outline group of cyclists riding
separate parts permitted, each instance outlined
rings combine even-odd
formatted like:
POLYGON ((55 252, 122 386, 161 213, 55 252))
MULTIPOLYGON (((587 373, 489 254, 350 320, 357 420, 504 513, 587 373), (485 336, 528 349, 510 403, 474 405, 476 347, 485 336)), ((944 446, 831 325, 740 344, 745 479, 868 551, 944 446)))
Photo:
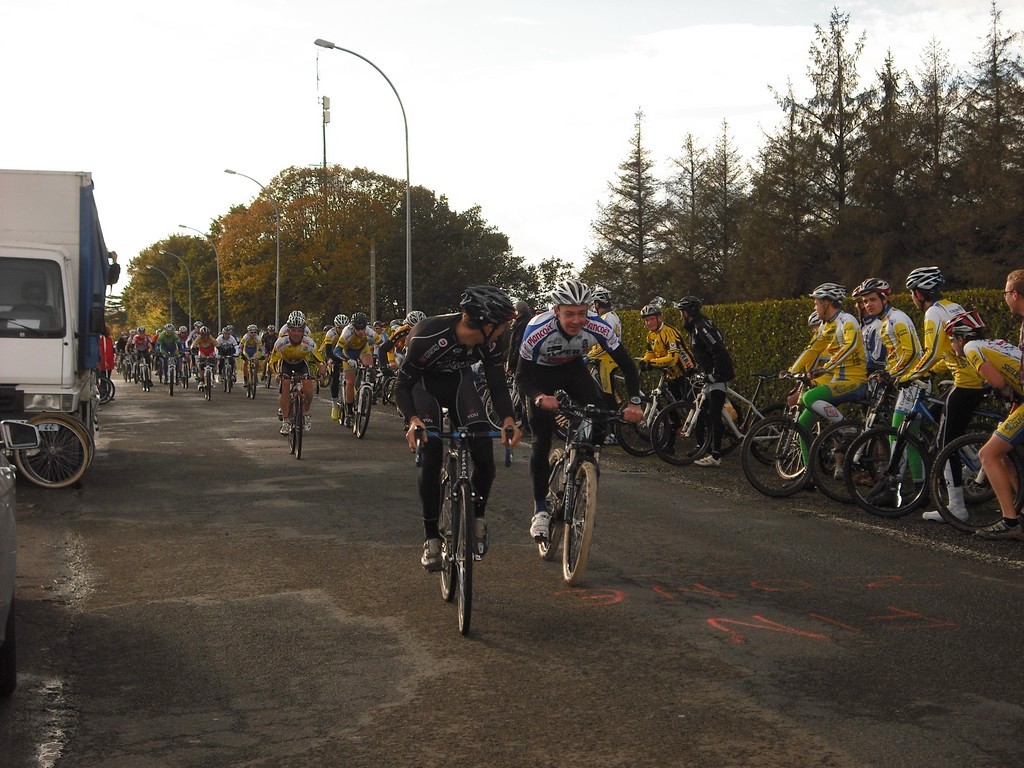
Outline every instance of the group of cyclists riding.
MULTIPOLYGON (((528 425, 532 435, 530 470, 533 498, 530 537, 541 543, 549 534, 548 488, 550 451, 562 392, 578 405, 621 408, 621 419, 635 424, 643 417, 639 371, 655 367, 665 373, 668 387, 681 390, 685 377, 698 370, 703 374, 705 406, 713 415, 722 409, 735 368, 721 331, 703 313, 703 301, 690 295, 677 302, 686 335, 664 322, 662 299, 650 302, 640 312, 648 331, 644 353, 635 361, 621 340, 621 325, 608 290, 570 278, 553 287, 549 309, 531 315, 523 302, 517 308, 505 292, 488 284, 466 287, 456 313, 430 317, 413 310, 387 332, 361 312, 337 315, 317 345, 301 311, 293 311, 282 328, 249 326, 240 340, 228 326, 217 337, 198 322, 191 334, 168 325, 151 339, 143 327, 121 339, 125 353, 171 357, 189 350, 201 361, 239 355, 246 375, 250 365, 270 364, 283 380, 302 377, 305 429, 309 429, 314 369, 319 378, 330 368, 331 419, 351 419, 357 370, 363 365, 369 375, 396 376, 394 399, 407 424, 406 438, 412 451, 422 440, 419 490, 425 539, 420 562, 429 571, 440 567, 441 539, 438 526, 443 445, 438 438, 445 410, 452 426, 470 432, 477 557, 487 552, 486 507, 496 473, 491 434, 494 427, 482 402, 481 375, 501 427, 501 443, 512 447, 523 435, 514 417, 507 373, 512 374, 521 396, 528 402, 528 425), (620 405, 612 399, 612 371, 620 370, 629 399, 620 405), (516 342, 510 352, 501 341, 514 318, 516 342)), ((943 275, 936 266, 913 269, 905 281, 916 307, 924 313, 923 340, 910 316, 890 304, 891 288, 887 281, 871 276, 853 290, 858 316, 844 310, 847 288, 829 281, 812 290, 811 339, 788 371, 808 377, 809 385, 789 402, 800 407, 799 423, 807 427, 818 419, 833 419, 838 405, 864 399, 869 376, 884 378, 901 387, 891 424, 897 428, 936 375, 951 373, 954 383, 946 398, 943 443, 961 435, 988 387, 1013 400, 1023 399, 1021 349, 1015 344, 987 338, 980 315, 942 297, 943 275)), ((1013 501, 1012 477, 1004 457, 1024 440, 1024 409, 1016 409, 1003 421, 980 453, 1000 505, 1004 519, 976 533, 994 539, 1024 539, 1013 501)), ((1010 311, 1024 315, 1024 269, 1009 274, 1004 295, 1010 311)), ((712 468, 720 465, 721 420, 712 418, 712 450, 697 463, 712 468)), ((949 510, 965 516, 961 478, 948 477, 949 510)), ((287 386, 281 385, 282 435, 289 430, 287 386)), ((941 514, 929 510, 924 519, 942 521, 941 514)))

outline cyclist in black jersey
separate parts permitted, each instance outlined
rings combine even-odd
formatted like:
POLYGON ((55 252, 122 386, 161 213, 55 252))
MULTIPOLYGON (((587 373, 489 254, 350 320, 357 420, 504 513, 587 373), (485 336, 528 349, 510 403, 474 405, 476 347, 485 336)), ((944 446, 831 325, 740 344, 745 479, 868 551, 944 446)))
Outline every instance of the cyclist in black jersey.
MULTIPOLYGON (((631 356, 609 324, 595 313, 588 311, 593 300, 591 288, 577 280, 566 280, 556 286, 551 295, 553 309, 534 317, 525 328, 516 375, 521 393, 531 402, 530 422, 533 438, 530 469, 534 496, 534 511, 530 532, 535 541, 544 541, 548 534, 550 518, 546 500, 550 471, 549 456, 554 428, 553 412, 558 409, 557 390, 564 390, 575 402, 604 407, 603 393, 583 361, 583 357, 596 343, 607 351, 623 371, 630 401, 622 415, 627 421, 637 422, 644 416, 640 405, 638 372, 631 356)), ((603 440, 599 427, 595 424, 595 443, 603 440)))
MULTIPOLYGON (((396 404, 408 422, 407 440, 411 450, 416 450, 417 436, 424 440, 419 482, 425 537, 421 565, 428 570, 440 568, 441 542, 438 526, 441 497, 442 440, 429 436, 428 429, 443 430, 441 407, 446 407, 452 425, 474 432, 489 433, 492 428, 475 384, 471 365, 481 360, 492 399, 503 425, 502 444, 516 445, 522 435, 515 425, 511 398, 506 384, 503 361, 497 342, 514 313, 511 301, 502 291, 491 286, 471 286, 463 292, 460 302, 461 313, 429 317, 418 322, 406 339, 406 357, 399 371, 395 392, 396 404)), ((469 439, 473 464, 472 482, 476 495, 475 508, 477 555, 482 556, 487 549, 486 503, 496 472, 491 438, 483 436, 469 439)))

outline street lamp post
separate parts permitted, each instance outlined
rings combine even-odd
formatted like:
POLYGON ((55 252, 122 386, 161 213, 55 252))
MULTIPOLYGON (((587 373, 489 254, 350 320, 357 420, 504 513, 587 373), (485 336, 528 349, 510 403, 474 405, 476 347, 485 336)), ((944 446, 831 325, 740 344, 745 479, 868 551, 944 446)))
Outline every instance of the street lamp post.
POLYGON ((156 271, 165 277, 168 285, 169 297, 169 321, 173 326, 173 301, 172 284, 170 278, 164 271, 153 265, 146 265, 147 269, 156 271))
POLYGON ((186 262, 179 256, 171 252, 164 250, 160 250, 159 253, 173 257, 179 261, 186 270, 188 286, 188 322, 189 330, 192 331, 192 288, 190 270, 186 262))
POLYGON ((406 188, 406 299, 406 311, 412 311, 412 275, 411 242, 411 191, 410 180, 408 123, 403 103, 395 86, 383 71, 369 59, 354 51, 338 46, 331 42, 321 39, 316 39, 313 43, 320 47, 337 50, 351 54, 371 65, 387 82, 397 98, 402 114, 405 132, 406 188))
MULTIPOLYGON (((280 327, 280 212, 278 203, 274 197, 268 194, 268 198, 270 199, 274 206, 276 217, 276 270, 275 327, 280 327)), ((255 183, 266 193, 266 188, 263 184, 250 176, 230 169, 225 169, 225 173, 244 177, 255 183)))
POLYGON ((179 223, 178 227, 194 231, 207 240, 213 250, 215 259, 217 290, 218 318, 217 326, 218 330, 223 328, 221 306, 221 286, 220 277, 219 256, 214 241, 207 235, 198 229, 179 223))

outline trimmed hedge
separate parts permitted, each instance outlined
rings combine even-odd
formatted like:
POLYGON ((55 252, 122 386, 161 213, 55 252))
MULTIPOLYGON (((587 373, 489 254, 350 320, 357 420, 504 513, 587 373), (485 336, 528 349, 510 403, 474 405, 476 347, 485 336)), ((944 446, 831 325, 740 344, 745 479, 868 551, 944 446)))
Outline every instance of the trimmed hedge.
MULTIPOLYGON (((708 305, 703 308, 703 313, 714 321, 721 331, 735 363, 737 376, 732 386, 749 397, 756 385, 755 372, 777 372, 788 368, 809 341, 811 334, 806 321, 814 307, 811 298, 741 303, 708 305)), ((959 303, 969 310, 977 310, 989 329, 989 336, 1017 343, 1020 323, 1008 310, 1001 291, 986 289, 949 291, 942 297, 959 303)), ((623 324, 623 341, 634 356, 642 354, 648 333, 638 310, 616 310, 623 324)), ((909 293, 901 292, 892 296, 892 304, 906 312, 914 320, 919 336, 923 336, 923 313, 915 308, 909 293)), ((679 311, 670 305, 664 309, 664 319, 670 325, 683 330, 679 311)), ((780 382, 773 385, 776 400, 788 390, 788 383, 780 382)), ((852 307, 852 301, 848 300, 843 305, 849 311, 852 307)))

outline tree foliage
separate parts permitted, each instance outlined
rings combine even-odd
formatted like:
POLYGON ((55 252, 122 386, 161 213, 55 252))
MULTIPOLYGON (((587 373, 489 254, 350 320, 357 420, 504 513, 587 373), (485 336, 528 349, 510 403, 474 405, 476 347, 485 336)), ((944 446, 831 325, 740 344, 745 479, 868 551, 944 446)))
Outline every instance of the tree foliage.
MULTIPOLYGON (((275 321, 278 220, 280 215, 280 318, 295 308, 305 311, 312 327, 328 322, 335 314, 361 311, 386 320, 405 315, 406 266, 405 183, 364 169, 327 168, 287 168, 274 178, 249 206, 236 206, 211 223, 210 234, 219 258, 223 322, 239 326, 254 322, 262 326, 275 321), (371 307, 371 282, 376 301, 371 307)), ((513 253, 507 237, 487 223, 479 206, 459 213, 451 208, 446 197, 419 186, 412 189, 412 289, 415 307, 430 314, 453 311, 466 284, 497 284, 515 298, 536 299, 551 275, 551 264, 531 267, 513 253)), ((182 257, 192 271, 195 315, 213 326, 217 317, 217 266, 210 243, 205 238, 175 235, 155 243, 133 260, 122 300, 128 317, 152 324, 167 321, 167 281, 146 266, 156 266, 171 275, 175 323, 184 322, 184 273, 176 260, 159 254, 162 249, 182 257)))

